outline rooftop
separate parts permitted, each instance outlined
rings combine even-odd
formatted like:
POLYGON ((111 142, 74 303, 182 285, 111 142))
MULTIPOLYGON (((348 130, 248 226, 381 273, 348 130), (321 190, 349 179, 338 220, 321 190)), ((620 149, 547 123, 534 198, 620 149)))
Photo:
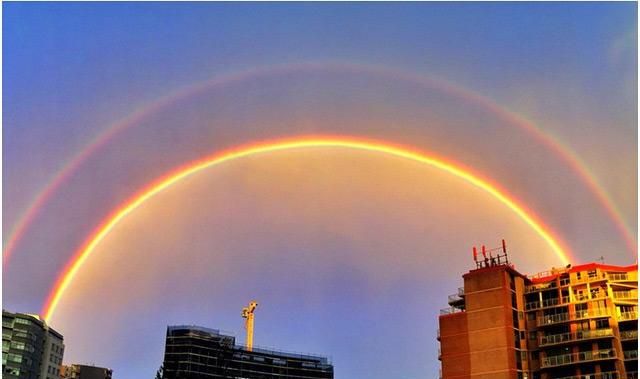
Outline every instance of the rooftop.
MULTIPOLYGON (((321 356, 309 353, 287 351, 269 347, 253 346, 250 351, 245 345, 234 342, 233 348, 234 350, 244 352, 248 354, 258 354, 304 360, 313 361, 323 364, 329 364, 331 360, 327 357, 321 356)), ((179 326, 168 326, 167 328, 168 332, 182 330, 196 331, 218 337, 224 337, 232 339, 235 341, 235 336, 228 334, 222 334, 220 330, 192 325, 181 325, 179 326)))

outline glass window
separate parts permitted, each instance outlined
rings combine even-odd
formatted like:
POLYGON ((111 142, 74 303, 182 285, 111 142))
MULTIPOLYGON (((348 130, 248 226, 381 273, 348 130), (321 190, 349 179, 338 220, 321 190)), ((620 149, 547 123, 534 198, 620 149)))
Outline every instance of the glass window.
POLYGON ((22 356, 15 354, 8 354, 7 356, 7 360, 11 362, 21 363, 22 361, 22 356))

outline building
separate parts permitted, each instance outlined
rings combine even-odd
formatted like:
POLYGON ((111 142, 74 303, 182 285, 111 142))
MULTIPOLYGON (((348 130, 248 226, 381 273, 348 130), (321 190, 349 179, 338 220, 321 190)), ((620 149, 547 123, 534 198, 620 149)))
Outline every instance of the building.
POLYGON ((62 365, 60 379, 111 379, 112 377, 113 370, 106 368, 87 365, 72 364, 68 366, 62 365))
POLYGON ((235 337, 222 334, 217 330, 193 326, 169 326, 167 330, 163 370, 163 379, 234 378, 259 379, 280 379, 293 378, 300 379, 323 378, 333 378, 333 367, 326 358, 322 357, 289 353, 258 348, 248 349, 235 343, 235 337))
POLYGON ((637 264, 625 267, 593 263, 559 269, 531 276, 522 275, 510 265, 504 244, 502 248, 482 252, 486 258, 478 259, 474 248, 475 268, 463 275, 464 285, 457 294, 449 296, 449 308, 442 310, 439 319, 438 339, 440 343, 441 377, 445 379, 463 378, 556 379, 612 379, 637 378, 638 292, 637 264))
POLYGON ((35 315, 8 312, 3 309, 3 346, 2 350, 3 362, 3 377, 7 378, 34 379, 59 379, 61 366, 64 352, 63 336, 47 325, 39 316, 35 315))

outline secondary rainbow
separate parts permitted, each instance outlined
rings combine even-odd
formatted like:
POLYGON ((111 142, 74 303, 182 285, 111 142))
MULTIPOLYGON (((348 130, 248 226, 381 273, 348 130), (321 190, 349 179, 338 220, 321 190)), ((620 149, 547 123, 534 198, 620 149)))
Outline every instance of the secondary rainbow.
POLYGON ((164 176, 143 189, 115 210, 101 223, 76 252, 59 276, 51 290, 42 310, 45 320, 50 320, 65 292, 82 266, 115 226, 144 203, 171 186, 192 175, 220 164, 245 157, 280 151, 315 148, 343 148, 381 153, 425 164, 453 175, 485 191, 516 214, 538 234, 564 264, 569 263, 569 251, 565 246, 537 216, 495 183, 450 160, 409 148, 381 141, 329 136, 310 136, 261 142, 237 147, 217 153, 186 165, 164 176))

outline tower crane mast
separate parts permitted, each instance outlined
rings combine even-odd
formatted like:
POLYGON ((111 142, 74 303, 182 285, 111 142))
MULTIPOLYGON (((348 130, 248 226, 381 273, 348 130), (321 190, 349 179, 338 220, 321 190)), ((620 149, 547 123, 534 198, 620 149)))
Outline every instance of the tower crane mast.
POLYGON ((254 318, 254 313, 258 303, 254 300, 249 303, 248 307, 244 307, 242 310, 242 317, 246 319, 245 321, 246 337, 246 346, 248 351, 252 351, 253 345, 254 318))

